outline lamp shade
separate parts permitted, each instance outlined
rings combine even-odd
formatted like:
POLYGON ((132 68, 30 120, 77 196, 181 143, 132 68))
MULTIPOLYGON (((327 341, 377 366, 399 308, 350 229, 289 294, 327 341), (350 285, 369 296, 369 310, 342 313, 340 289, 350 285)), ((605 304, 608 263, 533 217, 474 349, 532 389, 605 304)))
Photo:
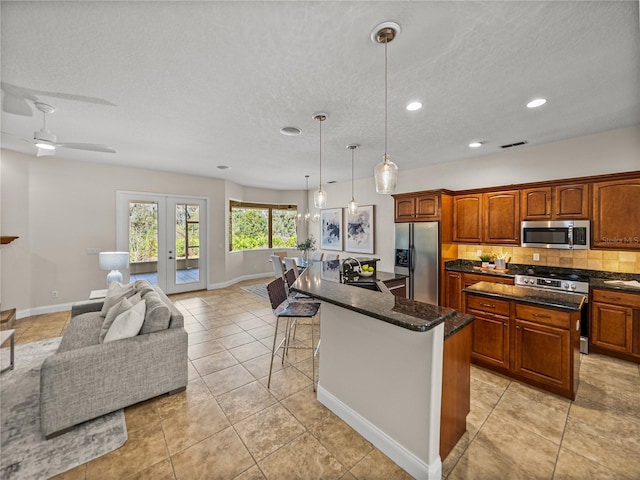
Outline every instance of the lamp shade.
POLYGON ((129 252, 99 252, 99 266, 101 270, 112 270, 123 269, 128 268, 129 264, 129 252))

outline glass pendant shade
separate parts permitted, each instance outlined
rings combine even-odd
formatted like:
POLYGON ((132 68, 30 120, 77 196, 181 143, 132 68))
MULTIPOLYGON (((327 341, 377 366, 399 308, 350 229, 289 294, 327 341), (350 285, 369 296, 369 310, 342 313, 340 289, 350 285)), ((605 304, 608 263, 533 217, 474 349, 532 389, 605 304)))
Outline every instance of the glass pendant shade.
POLYGON ((376 189, 376 192, 380 194, 390 194, 395 191, 398 174, 398 166, 390 160, 389 155, 385 154, 382 162, 376 165, 374 173, 376 189))
POLYGON ((357 212, 358 207, 358 203, 352 198, 353 199, 349 202, 347 207, 349 214, 355 215, 357 212))
POLYGON ((317 191, 314 192, 314 206, 317 208, 325 208, 327 203, 327 195, 325 191, 324 191, 321 186, 317 191))
POLYGON ((353 215, 357 214, 358 204, 355 200, 354 189, 354 151, 360 145, 354 144, 346 146, 351 150, 351 182, 352 198, 350 202, 348 202, 347 209, 349 214, 353 215))

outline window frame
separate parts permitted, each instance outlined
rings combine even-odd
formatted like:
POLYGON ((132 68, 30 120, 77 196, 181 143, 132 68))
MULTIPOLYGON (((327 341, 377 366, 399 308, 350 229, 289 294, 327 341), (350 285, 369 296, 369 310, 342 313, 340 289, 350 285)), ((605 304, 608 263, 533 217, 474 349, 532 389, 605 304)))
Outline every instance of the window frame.
MULTIPOLYGON (((284 210, 293 211, 297 217, 298 209, 297 204, 277 204, 271 203, 249 202, 234 200, 229 200, 228 218, 229 222, 228 235, 228 252, 231 253, 279 248, 281 247, 273 247, 273 210, 284 210), (268 210, 268 224, 267 226, 268 246, 258 248, 234 250, 233 247, 233 208, 259 209, 262 210, 268 210)), ((295 233, 297 238, 298 231, 296 225, 295 233)))

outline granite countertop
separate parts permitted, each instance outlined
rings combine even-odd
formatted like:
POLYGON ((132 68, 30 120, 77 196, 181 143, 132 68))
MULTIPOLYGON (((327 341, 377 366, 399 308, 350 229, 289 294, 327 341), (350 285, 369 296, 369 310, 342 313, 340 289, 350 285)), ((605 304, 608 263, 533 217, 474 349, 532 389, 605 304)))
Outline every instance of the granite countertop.
POLYGON ((595 278, 591 278, 589 282, 590 288, 596 288, 600 289, 621 291, 640 294, 640 285, 637 286, 621 284, 610 283, 606 283, 607 281, 618 280, 631 280, 631 281, 635 280, 640 282, 640 279, 633 278, 625 279, 615 279, 595 278))
POLYGON ((545 290, 528 287, 521 287, 512 285, 498 284, 490 282, 479 282, 464 289, 463 292, 516 301, 544 307, 548 307, 571 311, 580 311, 587 297, 583 295, 545 290))
MULTIPOLYGON (((442 307, 395 296, 389 293, 376 292, 361 288, 340 283, 340 261, 330 261, 328 262, 316 262, 303 272, 292 286, 292 290, 347 309, 417 332, 425 332, 432 329, 447 319, 453 319, 458 312, 448 307, 442 307)), ((378 280, 381 280, 381 272, 377 272, 378 280)))
POLYGON ((380 271, 376 269, 374 273, 371 277, 356 276, 348 281, 350 283, 375 283, 378 281, 386 282, 394 280, 403 279, 407 278, 407 275, 403 275, 394 273, 380 271))

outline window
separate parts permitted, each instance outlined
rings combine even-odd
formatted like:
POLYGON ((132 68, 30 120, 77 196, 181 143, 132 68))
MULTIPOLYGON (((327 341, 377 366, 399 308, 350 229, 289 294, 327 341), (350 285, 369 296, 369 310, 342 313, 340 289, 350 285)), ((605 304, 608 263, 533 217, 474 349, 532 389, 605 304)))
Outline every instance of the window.
POLYGON ((229 237, 230 251, 270 248, 278 248, 295 247, 297 243, 296 225, 297 211, 297 205, 262 204, 234 201, 230 201, 230 232, 229 237))

